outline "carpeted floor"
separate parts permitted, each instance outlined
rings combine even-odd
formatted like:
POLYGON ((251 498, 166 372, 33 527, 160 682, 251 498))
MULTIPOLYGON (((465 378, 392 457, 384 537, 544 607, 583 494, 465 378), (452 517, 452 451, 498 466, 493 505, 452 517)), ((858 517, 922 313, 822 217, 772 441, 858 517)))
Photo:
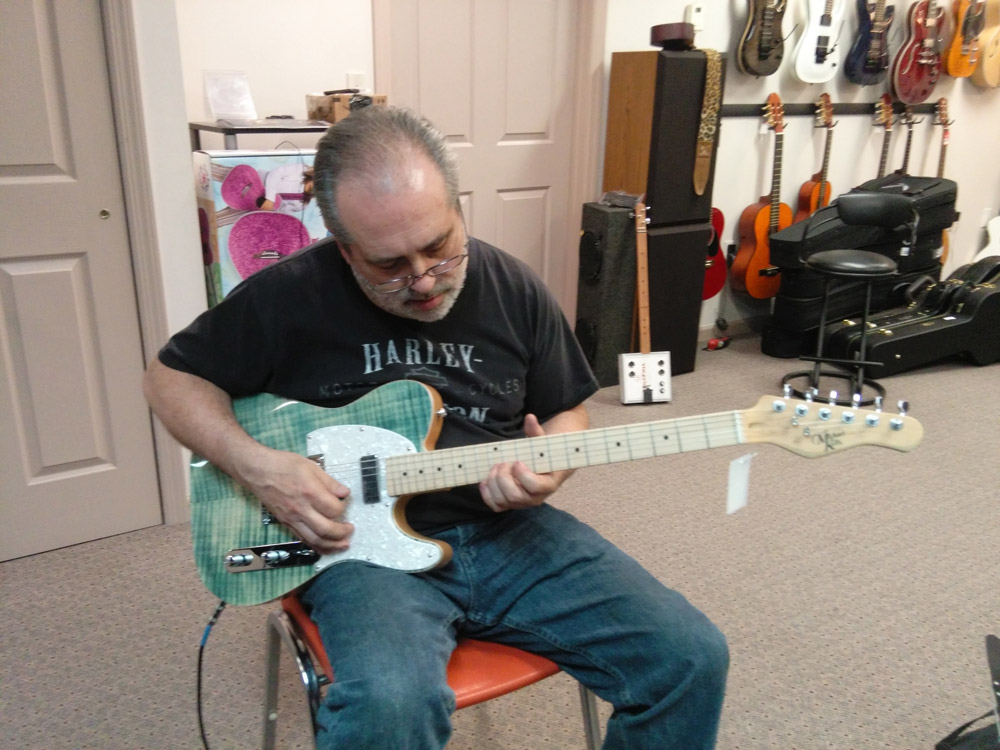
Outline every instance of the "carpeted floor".
MULTIPOLYGON (((884 379, 890 402, 906 398, 926 431, 922 444, 910 454, 865 446, 810 461, 771 445, 738 446, 581 470, 554 501, 586 520, 703 609, 727 634, 733 659, 718 750, 928 748, 954 727, 988 709, 991 696, 983 644, 986 633, 1000 633, 997 587, 1000 576, 1000 419, 996 404, 1000 365, 980 368, 955 361, 884 379), (730 516, 725 511, 729 463, 752 452, 748 506, 730 516)), ((198 643, 215 602, 200 584, 193 566, 187 525, 150 529, 0 564, 0 747, 9 748, 84 749, 199 748, 195 705, 195 667, 198 643)), ((753 335, 717 352, 699 352, 696 371, 673 378, 673 403, 622 407, 615 388, 603 390, 589 402, 594 427, 753 407, 761 394, 777 394, 779 377, 798 363, 763 356, 753 335)), ((265 606, 227 609, 209 639, 205 659, 205 718, 212 749, 260 747, 265 606)), ((459 750, 582 749, 576 686, 560 675, 512 695, 456 713, 453 747, 459 750)), ((305 709, 290 667, 282 675, 281 747, 309 748, 305 709)))

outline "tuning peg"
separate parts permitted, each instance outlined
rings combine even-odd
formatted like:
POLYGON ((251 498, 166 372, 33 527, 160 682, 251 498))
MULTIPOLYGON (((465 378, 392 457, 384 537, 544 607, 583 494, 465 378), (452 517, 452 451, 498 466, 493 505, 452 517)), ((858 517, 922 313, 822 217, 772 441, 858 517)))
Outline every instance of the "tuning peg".
POLYGON ((883 396, 879 395, 880 396, 876 396, 874 400, 875 412, 880 413, 882 410, 883 400, 883 396))
POLYGON ((783 395, 786 399, 792 397, 792 386, 786 382, 783 386, 783 395))
POLYGON ((854 409, 859 409, 862 401, 862 396, 860 392, 855 392, 852 396, 852 404, 854 409))
POLYGON ((838 391, 836 390, 831 390, 829 394, 829 399, 828 401, 829 405, 833 406, 837 405, 838 391))
POLYGON ((900 400, 897 404, 899 411, 900 417, 905 417, 909 409, 909 402, 905 400, 900 400))
POLYGON ((818 390, 814 388, 810 388, 804 391, 804 399, 808 402, 812 402, 814 398, 814 393, 818 390))

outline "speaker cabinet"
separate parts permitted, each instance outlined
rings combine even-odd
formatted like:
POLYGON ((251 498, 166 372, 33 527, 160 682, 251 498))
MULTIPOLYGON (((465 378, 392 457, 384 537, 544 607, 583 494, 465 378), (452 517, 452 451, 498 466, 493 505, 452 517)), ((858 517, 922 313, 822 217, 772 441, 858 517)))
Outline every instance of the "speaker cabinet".
MULTIPOLYGON (((700 51, 675 51, 613 52, 610 78, 603 190, 618 190, 637 195, 644 195, 652 225, 671 225, 710 221, 714 168, 702 196, 694 193, 693 180, 696 147, 705 87, 706 56, 700 51)), ((712 157, 714 163, 718 142, 716 137, 712 157)), ((725 67, 723 58, 720 103, 725 67)))
POLYGON ((650 313, 650 342, 652 351, 671 351, 671 375, 694 371, 698 344, 698 336, 707 249, 712 230, 710 223, 677 227, 650 227, 647 234, 650 313))
POLYGON ((635 302, 636 271, 634 222, 631 209, 586 202, 583 206, 580 238, 576 336, 601 387, 615 385, 619 382, 618 355, 630 351, 633 309, 635 302))

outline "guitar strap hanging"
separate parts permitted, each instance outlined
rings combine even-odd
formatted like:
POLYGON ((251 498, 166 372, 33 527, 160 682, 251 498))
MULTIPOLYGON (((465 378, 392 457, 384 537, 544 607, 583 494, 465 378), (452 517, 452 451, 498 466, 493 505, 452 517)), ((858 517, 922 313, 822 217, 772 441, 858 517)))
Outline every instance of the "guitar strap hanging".
POLYGON ((694 192, 699 196, 704 194, 711 174, 711 167, 714 144, 718 129, 719 109, 721 102, 721 54, 716 50, 704 49, 707 62, 705 84, 693 174, 693 182, 694 192))

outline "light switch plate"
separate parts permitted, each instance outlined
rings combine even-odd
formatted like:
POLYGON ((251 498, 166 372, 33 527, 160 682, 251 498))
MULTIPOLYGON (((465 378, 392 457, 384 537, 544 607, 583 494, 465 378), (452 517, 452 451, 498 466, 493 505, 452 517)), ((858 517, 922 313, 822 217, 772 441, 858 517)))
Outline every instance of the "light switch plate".
POLYGON ((670 367, 670 351, 646 353, 625 353, 619 355, 619 382, 621 403, 626 404, 669 402, 671 398, 670 367))

